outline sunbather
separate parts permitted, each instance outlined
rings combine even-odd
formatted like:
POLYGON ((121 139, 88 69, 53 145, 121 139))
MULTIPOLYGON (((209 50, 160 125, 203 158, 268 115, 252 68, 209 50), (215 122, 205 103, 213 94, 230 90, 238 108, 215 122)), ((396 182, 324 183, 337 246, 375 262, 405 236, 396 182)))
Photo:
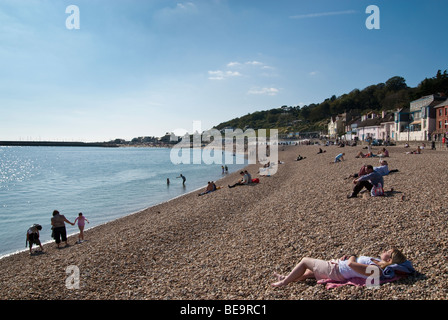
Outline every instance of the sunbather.
POLYGON ((406 154, 421 154, 421 149, 419 145, 416 150, 409 152, 404 153, 406 154))
MULTIPOLYGON (((344 281, 351 278, 362 278, 366 279, 374 274, 378 274, 380 277, 384 277, 386 268, 393 265, 399 265, 408 262, 406 258, 399 250, 392 248, 382 253, 379 259, 373 257, 363 256, 357 257, 353 255, 348 256, 346 255, 337 260, 326 261, 307 257, 302 259, 298 265, 286 276, 274 273, 278 280, 271 286, 278 287, 284 286, 292 282, 301 281, 312 278, 318 280, 325 279, 329 279, 337 281, 344 281)), ((414 271, 411 264, 408 268, 409 273, 414 271)))
POLYGON ((357 158, 364 158, 375 157, 376 155, 371 152, 369 152, 365 154, 361 151, 354 157, 357 158))

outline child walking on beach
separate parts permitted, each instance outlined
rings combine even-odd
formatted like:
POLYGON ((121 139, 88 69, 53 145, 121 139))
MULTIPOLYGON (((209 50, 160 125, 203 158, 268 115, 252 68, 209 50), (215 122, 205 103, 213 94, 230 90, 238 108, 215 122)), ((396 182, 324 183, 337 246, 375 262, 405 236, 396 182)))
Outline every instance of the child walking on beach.
POLYGON ((85 217, 80 211, 78 218, 76 218, 74 223, 78 222, 78 227, 80 231, 80 233, 78 237, 78 242, 76 243, 80 243, 84 241, 84 233, 83 233, 85 225, 85 222, 86 220, 88 224, 90 222, 85 217))

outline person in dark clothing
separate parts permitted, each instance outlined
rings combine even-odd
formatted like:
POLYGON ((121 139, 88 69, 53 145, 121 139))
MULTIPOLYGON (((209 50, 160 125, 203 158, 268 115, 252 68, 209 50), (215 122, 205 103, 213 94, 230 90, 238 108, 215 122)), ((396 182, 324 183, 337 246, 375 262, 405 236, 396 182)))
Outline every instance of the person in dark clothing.
POLYGON ((369 191, 370 191, 375 187, 379 187, 383 188, 384 186, 384 180, 382 176, 378 172, 374 171, 373 166, 371 165, 367 165, 366 168, 366 174, 361 176, 353 181, 355 185, 351 194, 346 197, 349 198, 356 198, 358 193, 364 188, 365 188, 369 191))
POLYGON ((66 230, 65 223, 70 223, 68 224, 74 225, 75 224, 71 222, 66 219, 64 215, 60 215, 59 211, 55 210, 53 212, 53 216, 51 219, 51 223, 53 230, 53 235, 57 245, 57 248, 61 247, 60 246, 61 238, 63 242, 64 241, 66 246, 68 246, 67 239, 67 235, 66 230))
POLYGON ((34 224, 34 225, 30 227, 27 231, 26 238, 26 245, 29 245, 29 251, 31 256, 32 252, 32 248, 33 244, 40 246, 41 252, 43 252, 43 248, 39 239, 40 234, 39 233, 40 230, 42 230, 42 226, 38 224, 34 224))

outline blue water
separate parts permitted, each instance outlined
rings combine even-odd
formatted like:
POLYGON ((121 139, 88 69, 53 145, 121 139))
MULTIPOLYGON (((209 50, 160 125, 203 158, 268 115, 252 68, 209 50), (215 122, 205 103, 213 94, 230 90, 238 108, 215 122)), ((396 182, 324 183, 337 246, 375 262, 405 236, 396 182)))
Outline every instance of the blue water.
MULTIPOLYGON (((57 209, 69 220, 73 222, 80 211, 90 222, 85 228, 90 228, 119 218, 204 187, 209 180, 216 181, 223 176, 220 164, 173 164, 170 159, 170 149, 154 148, 105 148, 73 147, 0 147, 0 257, 25 249, 25 238, 27 229, 34 223, 42 224, 41 239, 42 243, 51 241, 50 221, 53 210, 57 209), (181 173, 187 178, 185 187, 179 177, 181 173), (171 180, 167 186, 167 178, 171 180)), ((232 173, 246 165, 240 163, 242 158, 237 155, 233 164, 227 164, 232 173)), ((68 234, 78 233, 77 227, 67 225, 68 234)))

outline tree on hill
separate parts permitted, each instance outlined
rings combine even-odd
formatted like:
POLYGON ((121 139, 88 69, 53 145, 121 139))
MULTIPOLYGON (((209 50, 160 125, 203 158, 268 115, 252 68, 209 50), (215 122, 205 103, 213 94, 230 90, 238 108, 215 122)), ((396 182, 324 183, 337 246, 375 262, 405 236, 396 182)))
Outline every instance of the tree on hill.
POLYGON ((235 128, 242 128, 249 127, 253 129, 283 128, 286 131, 310 131, 325 130, 329 118, 332 116, 355 110, 360 112, 371 111, 394 110, 405 106, 409 106, 410 102, 423 96, 438 93, 442 93, 448 96, 448 77, 447 70, 443 71, 439 70, 434 78, 426 78, 415 88, 410 88, 403 77, 395 76, 389 79, 384 83, 369 86, 361 90, 355 89, 349 93, 336 97, 335 95, 318 104, 315 103, 301 107, 297 106, 284 106, 264 111, 259 111, 219 124, 216 128, 220 130, 228 126, 235 128))
POLYGON ((413 99, 418 99, 419 97, 428 95, 436 93, 442 93, 448 96, 448 75, 446 69, 442 74, 442 70, 438 70, 436 76, 432 78, 425 78, 418 86, 415 90, 413 97, 413 99))

